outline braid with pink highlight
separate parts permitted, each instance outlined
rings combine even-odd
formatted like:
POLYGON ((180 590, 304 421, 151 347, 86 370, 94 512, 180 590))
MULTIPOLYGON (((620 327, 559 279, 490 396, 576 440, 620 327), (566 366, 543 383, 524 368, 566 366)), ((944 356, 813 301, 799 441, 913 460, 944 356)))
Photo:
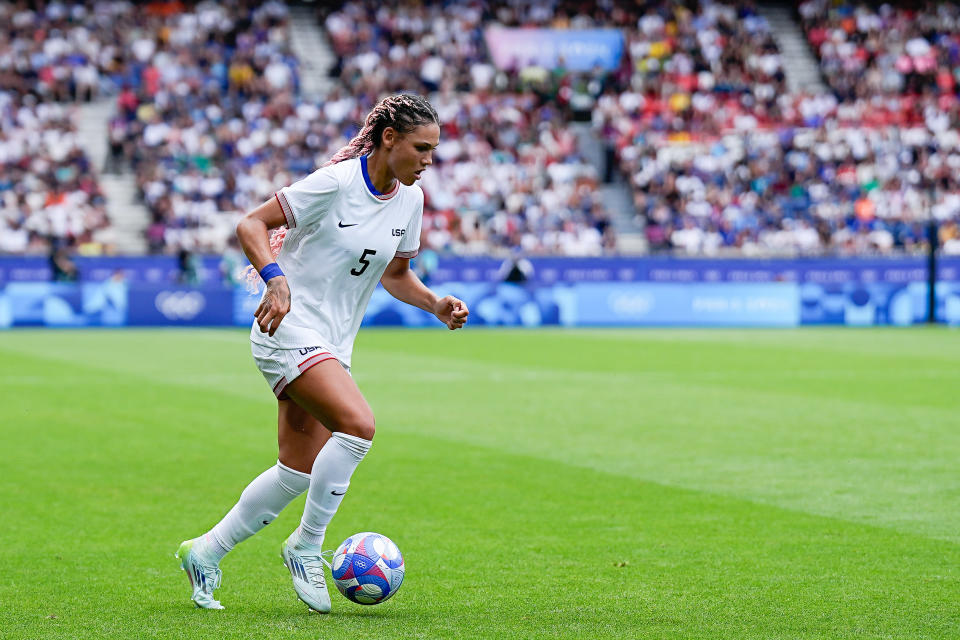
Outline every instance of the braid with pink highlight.
MULTIPOLYGON (((357 135, 341 148, 322 166, 326 167, 343 161, 369 154, 381 144, 383 131, 390 126, 402 135, 410 132, 418 126, 434 123, 440 124, 439 117, 436 111, 426 99, 418 95, 401 93, 385 97, 374 106, 366 117, 364 125, 357 135)), ((275 259, 279 254, 288 229, 285 225, 273 230, 270 236, 270 248, 275 259)), ((250 266, 246 275, 248 289, 252 292, 258 291, 261 278, 254 268, 250 266)))

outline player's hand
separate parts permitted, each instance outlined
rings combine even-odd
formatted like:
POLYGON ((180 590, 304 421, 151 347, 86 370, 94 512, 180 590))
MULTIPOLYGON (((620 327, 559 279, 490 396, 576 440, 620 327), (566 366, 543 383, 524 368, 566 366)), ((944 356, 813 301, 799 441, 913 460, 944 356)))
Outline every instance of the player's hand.
POLYGON ((284 316, 290 311, 291 303, 290 291, 285 276, 276 276, 267 282, 266 292, 260 304, 255 311, 255 315, 260 331, 272 337, 276 331, 284 316))
POLYGON ((438 300, 434 308, 434 312, 437 318, 442 322, 447 325, 450 330, 458 329, 463 327, 467 320, 469 313, 467 306, 464 302, 452 296, 447 296, 438 300))

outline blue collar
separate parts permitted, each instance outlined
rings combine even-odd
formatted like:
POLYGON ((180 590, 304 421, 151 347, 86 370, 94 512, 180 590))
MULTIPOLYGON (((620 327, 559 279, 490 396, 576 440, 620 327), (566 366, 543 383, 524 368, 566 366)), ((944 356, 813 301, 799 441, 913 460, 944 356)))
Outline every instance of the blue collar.
POLYGON ((361 156, 360 159, 362 174, 367 187, 372 194, 379 197, 383 197, 385 195, 377 190, 373 184, 370 178, 367 165, 367 156, 361 156))

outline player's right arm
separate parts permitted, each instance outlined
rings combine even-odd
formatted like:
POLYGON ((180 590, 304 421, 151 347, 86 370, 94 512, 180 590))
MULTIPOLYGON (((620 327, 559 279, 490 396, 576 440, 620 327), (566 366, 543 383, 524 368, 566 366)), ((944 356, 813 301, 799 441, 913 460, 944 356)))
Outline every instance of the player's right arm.
MULTIPOLYGON (((236 235, 245 254, 253 267, 259 272, 268 264, 274 262, 269 240, 269 231, 288 223, 278 200, 274 197, 242 217, 236 227, 236 235)), ((273 336, 283 318, 290 310, 290 293, 286 277, 278 276, 270 279, 266 285, 266 292, 255 313, 260 331, 273 336)))

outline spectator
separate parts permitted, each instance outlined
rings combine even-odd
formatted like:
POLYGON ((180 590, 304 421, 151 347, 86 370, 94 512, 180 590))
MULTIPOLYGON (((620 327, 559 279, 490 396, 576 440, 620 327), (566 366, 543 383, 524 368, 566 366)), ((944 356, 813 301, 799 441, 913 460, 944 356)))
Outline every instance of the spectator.
POLYGON ((67 246, 53 245, 50 254, 50 264, 52 276, 54 282, 73 282, 77 280, 79 273, 77 268, 70 256, 67 246))

